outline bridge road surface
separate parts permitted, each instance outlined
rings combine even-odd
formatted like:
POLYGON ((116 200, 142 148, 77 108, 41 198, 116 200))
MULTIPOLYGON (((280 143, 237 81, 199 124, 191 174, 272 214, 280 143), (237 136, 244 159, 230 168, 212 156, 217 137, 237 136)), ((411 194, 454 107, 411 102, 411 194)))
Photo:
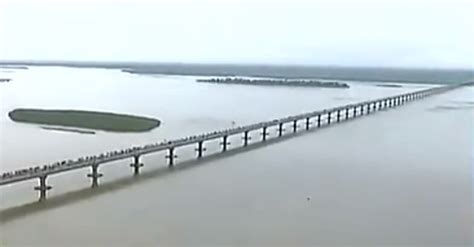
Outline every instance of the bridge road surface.
POLYGON ((93 192, 78 194, 72 201, 58 195, 40 206, 0 213, 0 220, 16 214, 7 221, 0 221, 0 241, 7 246, 22 245, 39 246, 142 245, 246 245, 255 246, 338 245, 385 246, 393 245, 414 246, 472 246, 472 182, 474 102, 474 87, 455 90, 411 103, 399 108, 376 114, 252 150, 208 161, 169 173, 161 173, 124 187, 114 182, 97 187, 102 191, 98 197, 93 192))

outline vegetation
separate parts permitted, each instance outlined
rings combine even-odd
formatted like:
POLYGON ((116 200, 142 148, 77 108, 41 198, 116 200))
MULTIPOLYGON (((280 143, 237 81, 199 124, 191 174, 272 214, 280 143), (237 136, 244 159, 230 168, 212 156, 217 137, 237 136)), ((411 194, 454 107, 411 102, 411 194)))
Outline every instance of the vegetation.
POLYGON ((8 114, 11 119, 16 122, 29 123, 47 125, 71 127, 108 131, 119 132, 139 132, 148 131, 157 127, 160 125, 160 121, 156 119, 137 116, 117 114, 113 113, 87 111, 65 110, 53 110, 31 109, 15 109, 8 114))
POLYGON ((396 88, 400 88, 404 86, 397 84, 378 84, 376 86, 381 87, 385 87, 396 88))
POLYGON ((339 88, 349 88, 349 85, 345 83, 335 82, 323 82, 315 80, 311 80, 293 79, 290 80, 286 79, 252 79, 234 78, 230 78, 229 77, 225 78, 198 79, 197 82, 217 83, 224 84, 235 84, 256 85, 279 86, 291 86, 316 87, 339 88))

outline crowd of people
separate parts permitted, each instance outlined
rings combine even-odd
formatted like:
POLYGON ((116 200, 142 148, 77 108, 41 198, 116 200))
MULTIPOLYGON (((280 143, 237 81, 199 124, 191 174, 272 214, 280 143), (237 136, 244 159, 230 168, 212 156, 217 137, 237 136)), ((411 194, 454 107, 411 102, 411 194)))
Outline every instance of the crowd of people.
POLYGON ((192 141, 200 139, 204 140, 213 136, 218 135, 229 133, 232 131, 244 129, 246 127, 241 127, 231 128, 219 131, 214 131, 199 135, 190 136, 175 140, 171 140, 169 141, 165 140, 159 143, 149 144, 144 146, 138 147, 133 147, 120 150, 106 152, 98 155, 89 156, 81 157, 75 160, 65 160, 46 165, 27 168, 25 168, 9 172, 5 172, 1 174, 0 178, 5 179, 20 176, 30 175, 40 173, 46 173, 61 170, 61 168, 65 168, 85 163, 99 163, 112 157, 119 155, 139 155, 140 151, 143 151, 155 148, 161 148, 164 146, 171 146, 185 142, 192 141))

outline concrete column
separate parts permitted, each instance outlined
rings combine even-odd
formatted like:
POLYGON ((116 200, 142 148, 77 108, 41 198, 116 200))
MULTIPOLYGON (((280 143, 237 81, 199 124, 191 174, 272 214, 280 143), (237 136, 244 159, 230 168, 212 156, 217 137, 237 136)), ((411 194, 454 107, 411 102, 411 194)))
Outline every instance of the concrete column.
POLYGON ((102 177, 104 175, 100 173, 98 173, 98 164, 93 164, 91 167, 91 173, 87 174, 87 177, 90 177, 92 180, 92 188, 94 188, 98 186, 98 178, 102 177))
POLYGON ((327 124, 330 125, 331 121, 331 112, 328 112, 327 116, 328 116, 327 120, 327 124))
POLYGON ((134 175, 138 175, 139 173, 140 168, 144 166, 142 165, 144 164, 140 163, 140 157, 139 155, 135 155, 134 157, 133 155, 133 163, 129 165, 131 166, 129 167, 133 167, 134 169, 134 175))
POLYGON ((283 134, 284 129, 283 128, 283 123, 279 123, 278 130, 278 135, 280 138, 283 134))
POLYGON ((306 119, 305 125, 306 123, 306 130, 309 130, 310 126, 310 119, 308 116, 306 119))
POLYGON ((353 106, 353 118, 357 117, 357 106, 353 106))
POLYGON ((337 110, 337 122, 340 122, 340 110, 337 110))
POLYGON ((222 148, 222 152, 228 151, 227 150, 227 146, 231 143, 229 142, 228 141, 228 136, 223 136, 223 141, 221 142, 222 148))
POLYGON ((168 166, 172 167, 173 166, 174 166, 175 161, 174 163, 175 158, 179 157, 178 156, 174 154, 174 149, 175 149, 174 147, 170 147, 168 150, 168 155, 167 155, 164 157, 168 159, 168 166))
POLYGON ((345 113, 345 119, 346 121, 349 117, 349 107, 348 107, 344 110, 346 110, 345 113))
POLYGON ((371 103, 368 103, 367 106, 367 114, 370 114, 370 109, 371 111, 370 104, 371 103))
POLYGON ((243 138, 244 144, 242 145, 246 146, 248 145, 248 141, 252 138, 249 136, 249 131, 245 131, 244 134, 243 138))
POLYGON ((361 115, 364 115, 364 105, 362 105, 364 104, 360 105, 360 111, 361 115))
POLYGON ((39 199, 39 201, 44 201, 46 198, 46 192, 51 189, 52 189, 52 186, 50 186, 46 185, 46 181, 47 177, 46 175, 44 176, 40 176, 39 179, 39 186, 34 187, 34 190, 38 190, 40 194, 39 199))
POLYGON ((197 152, 197 156, 198 160, 200 158, 202 158, 203 154, 203 152, 207 150, 204 146, 203 143, 205 141, 199 141, 197 144, 197 148, 195 149, 197 152))
POLYGON ((297 132, 297 126, 298 128, 297 124, 297 120, 294 120, 293 123, 293 132, 297 132))
POLYGON ((317 125, 318 129, 321 125, 321 114, 318 114, 317 125))
POLYGON ((262 141, 266 141, 266 138, 268 134, 267 131, 267 126, 264 126, 262 129, 262 141))

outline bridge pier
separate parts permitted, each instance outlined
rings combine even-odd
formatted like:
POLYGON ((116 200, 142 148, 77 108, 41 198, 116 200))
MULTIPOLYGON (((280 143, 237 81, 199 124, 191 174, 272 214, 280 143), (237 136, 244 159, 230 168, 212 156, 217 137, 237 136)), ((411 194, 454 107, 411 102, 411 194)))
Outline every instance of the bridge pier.
POLYGON ((222 152, 223 152, 227 151, 227 146, 230 145, 230 142, 228 142, 228 136, 226 135, 224 136, 223 137, 223 141, 221 142, 222 148, 222 152))
POLYGON ((168 166, 170 167, 174 166, 175 161, 174 163, 175 158, 179 157, 178 156, 174 154, 174 149, 175 149, 174 147, 170 147, 168 150, 168 155, 167 155, 164 157, 168 159, 168 166))
POLYGON ((337 110, 337 122, 340 122, 340 110, 337 110))
POLYGON ((267 129, 269 127, 265 126, 262 128, 262 134, 261 132, 262 136, 262 141, 266 141, 266 137, 268 136, 267 129))
POLYGON ((357 117, 357 106, 353 106, 353 118, 357 117))
POLYGON ((367 106, 367 114, 370 114, 370 109, 371 111, 370 104, 371 103, 368 103, 367 106))
POLYGON ((46 198, 46 192, 51 189, 52 189, 52 186, 50 186, 46 185, 46 182, 47 176, 40 176, 39 179, 39 186, 34 187, 34 190, 38 190, 40 194, 39 197, 39 201, 44 201, 46 198))
POLYGON ((102 177, 103 175, 104 174, 98 173, 98 164, 94 164, 90 167, 92 168, 92 172, 88 174, 87 173, 87 177, 89 177, 93 180, 92 181, 91 187, 94 188, 98 186, 98 178, 102 177))
POLYGON ((377 102, 374 102, 373 105, 373 111, 376 111, 377 109, 377 102))
POLYGON ((364 115, 364 105, 362 105, 364 104, 360 105, 360 110, 361 116, 364 115))
POLYGON ((294 120, 293 123, 293 132, 296 133, 297 131, 297 126, 298 128, 297 124, 297 120, 294 120))
POLYGON ((280 122, 278 128, 278 135, 280 138, 283 134, 284 129, 283 128, 283 124, 284 123, 280 122))
POLYGON ((318 129, 321 125, 321 114, 318 114, 317 125, 318 129))
POLYGON ((204 146, 203 143, 205 141, 199 141, 197 144, 197 148, 195 149, 197 152, 197 156, 198 160, 200 158, 202 158, 203 154, 203 152, 207 150, 204 146))
POLYGON ((327 124, 330 125, 331 121, 331 113, 329 110, 328 115, 327 124))
POLYGON ((135 155, 134 157, 133 155, 133 163, 129 165, 131 166, 129 167, 133 167, 134 169, 134 175, 138 175, 139 173, 140 168, 144 166, 140 161, 139 162, 140 157, 139 155, 135 155))
POLYGON ((306 119, 305 125, 306 123, 306 130, 309 130, 310 126, 310 119, 308 116, 306 119))
POLYGON ((243 138, 242 138, 244 141, 244 147, 248 145, 248 141, 252 138, 249 136, 249 131, 245 131, 244 134, 243 138))

